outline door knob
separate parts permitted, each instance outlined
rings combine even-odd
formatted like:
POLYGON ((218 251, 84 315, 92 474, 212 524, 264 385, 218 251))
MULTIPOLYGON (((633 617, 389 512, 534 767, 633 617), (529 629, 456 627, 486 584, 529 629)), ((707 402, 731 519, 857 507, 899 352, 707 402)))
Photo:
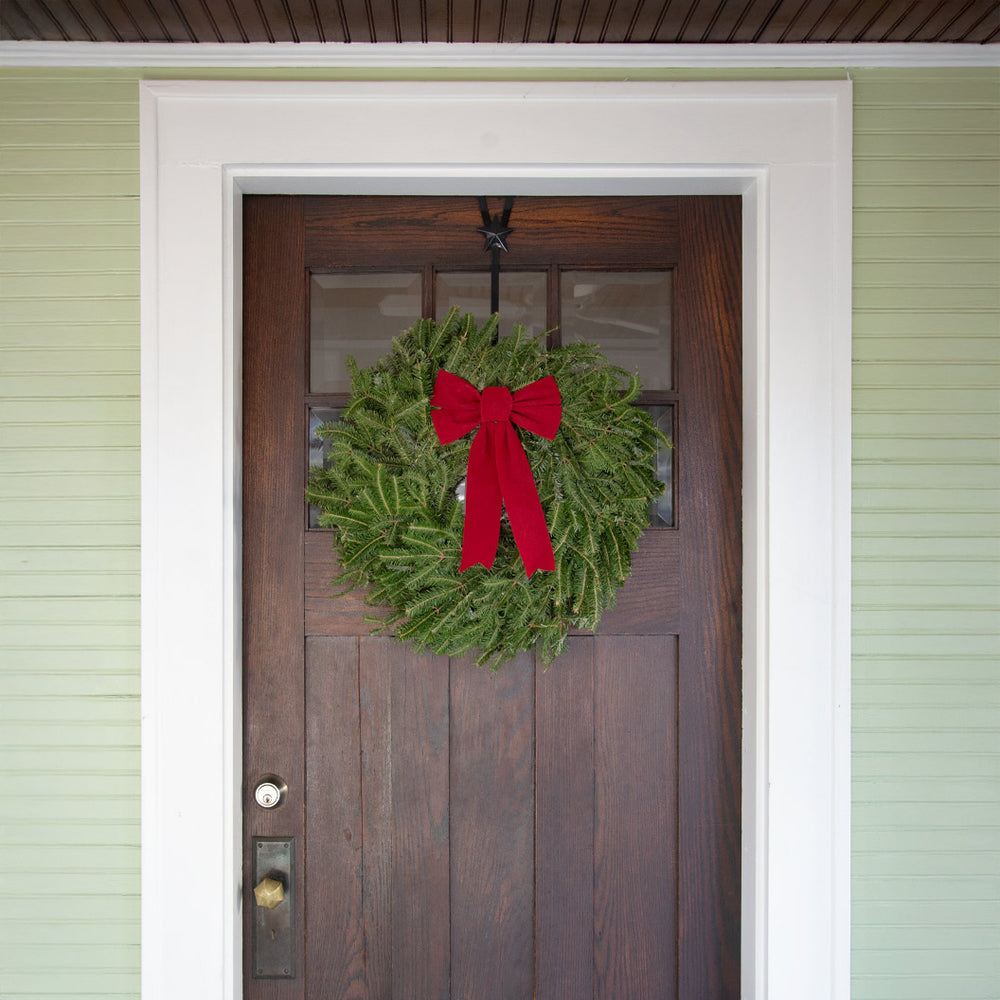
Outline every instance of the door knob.
POLYGON ((285 896, 284 887, 281 881, 268 876, 262 879, 253 890, 257 906, 273 909, 283 902, 285 896))

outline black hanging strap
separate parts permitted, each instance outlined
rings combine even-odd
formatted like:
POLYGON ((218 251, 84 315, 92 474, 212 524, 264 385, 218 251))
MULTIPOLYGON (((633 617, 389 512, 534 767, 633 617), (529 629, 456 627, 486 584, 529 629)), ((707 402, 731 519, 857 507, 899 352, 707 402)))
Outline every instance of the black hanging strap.
POLYGON ((507 252, 506 238, 513 231, 508 225, 514 201, 513 196, 508 196, 505 200, 502 214, 491 217, 486 197, 480 196, 478 202, 483 225, 476 230, 483 234, 486 241, 484 250, 491 252, 491 314, 499 313, 499 289, 500 255, 501 250, 507 252))
POLYGON ((481 195, 478 199, 479 207, 483 223, 482 229, 477 231, 482 231, 488 228, 491 223, 491 218, 486 197, 481 195))

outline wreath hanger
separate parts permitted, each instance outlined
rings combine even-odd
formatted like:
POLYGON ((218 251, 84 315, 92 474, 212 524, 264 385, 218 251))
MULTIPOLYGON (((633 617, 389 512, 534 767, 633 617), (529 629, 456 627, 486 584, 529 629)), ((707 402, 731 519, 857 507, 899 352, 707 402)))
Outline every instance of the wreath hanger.
POLYGON ((483 226, 476 228, 486 239, 484 250, 491 253, 491 302, 490 311, 491 315, 499 312, 499 293, 500 251, 509 252, 505 240, 514 230, 508 226, 514 200, 513 196, 506 197, 502 214, 495 214, 491 217, 486 197, 481 195, 478 200, 483 226))

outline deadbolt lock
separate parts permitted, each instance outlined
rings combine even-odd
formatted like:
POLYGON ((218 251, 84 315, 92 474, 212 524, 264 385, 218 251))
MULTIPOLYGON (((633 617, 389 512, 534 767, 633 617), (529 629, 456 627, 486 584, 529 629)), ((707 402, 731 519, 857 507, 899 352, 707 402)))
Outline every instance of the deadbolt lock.
POLYGON ((272 809, 282 804, 287 796, 287 786, 284 780, 277 775, 265 774, 258 781, 254 790, 254 799, 257 805, 265 809, 272 809))

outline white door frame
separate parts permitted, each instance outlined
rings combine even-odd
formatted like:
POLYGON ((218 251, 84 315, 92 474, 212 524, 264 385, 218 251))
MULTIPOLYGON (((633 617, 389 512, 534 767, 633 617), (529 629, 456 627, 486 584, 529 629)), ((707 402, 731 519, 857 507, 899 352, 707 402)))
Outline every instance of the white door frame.
POLYGON ((851 85, 846 81, 651 83, 314 83, 157 81, 141 84, 142 350, 142 591, 143 997, 238 1000, 241 995, 240 922, 240 198, 243 193, 533 194, 738 193, 744 196, 744 477, 743 998, 847 1000, 849 994, 850 622, 851 85))

